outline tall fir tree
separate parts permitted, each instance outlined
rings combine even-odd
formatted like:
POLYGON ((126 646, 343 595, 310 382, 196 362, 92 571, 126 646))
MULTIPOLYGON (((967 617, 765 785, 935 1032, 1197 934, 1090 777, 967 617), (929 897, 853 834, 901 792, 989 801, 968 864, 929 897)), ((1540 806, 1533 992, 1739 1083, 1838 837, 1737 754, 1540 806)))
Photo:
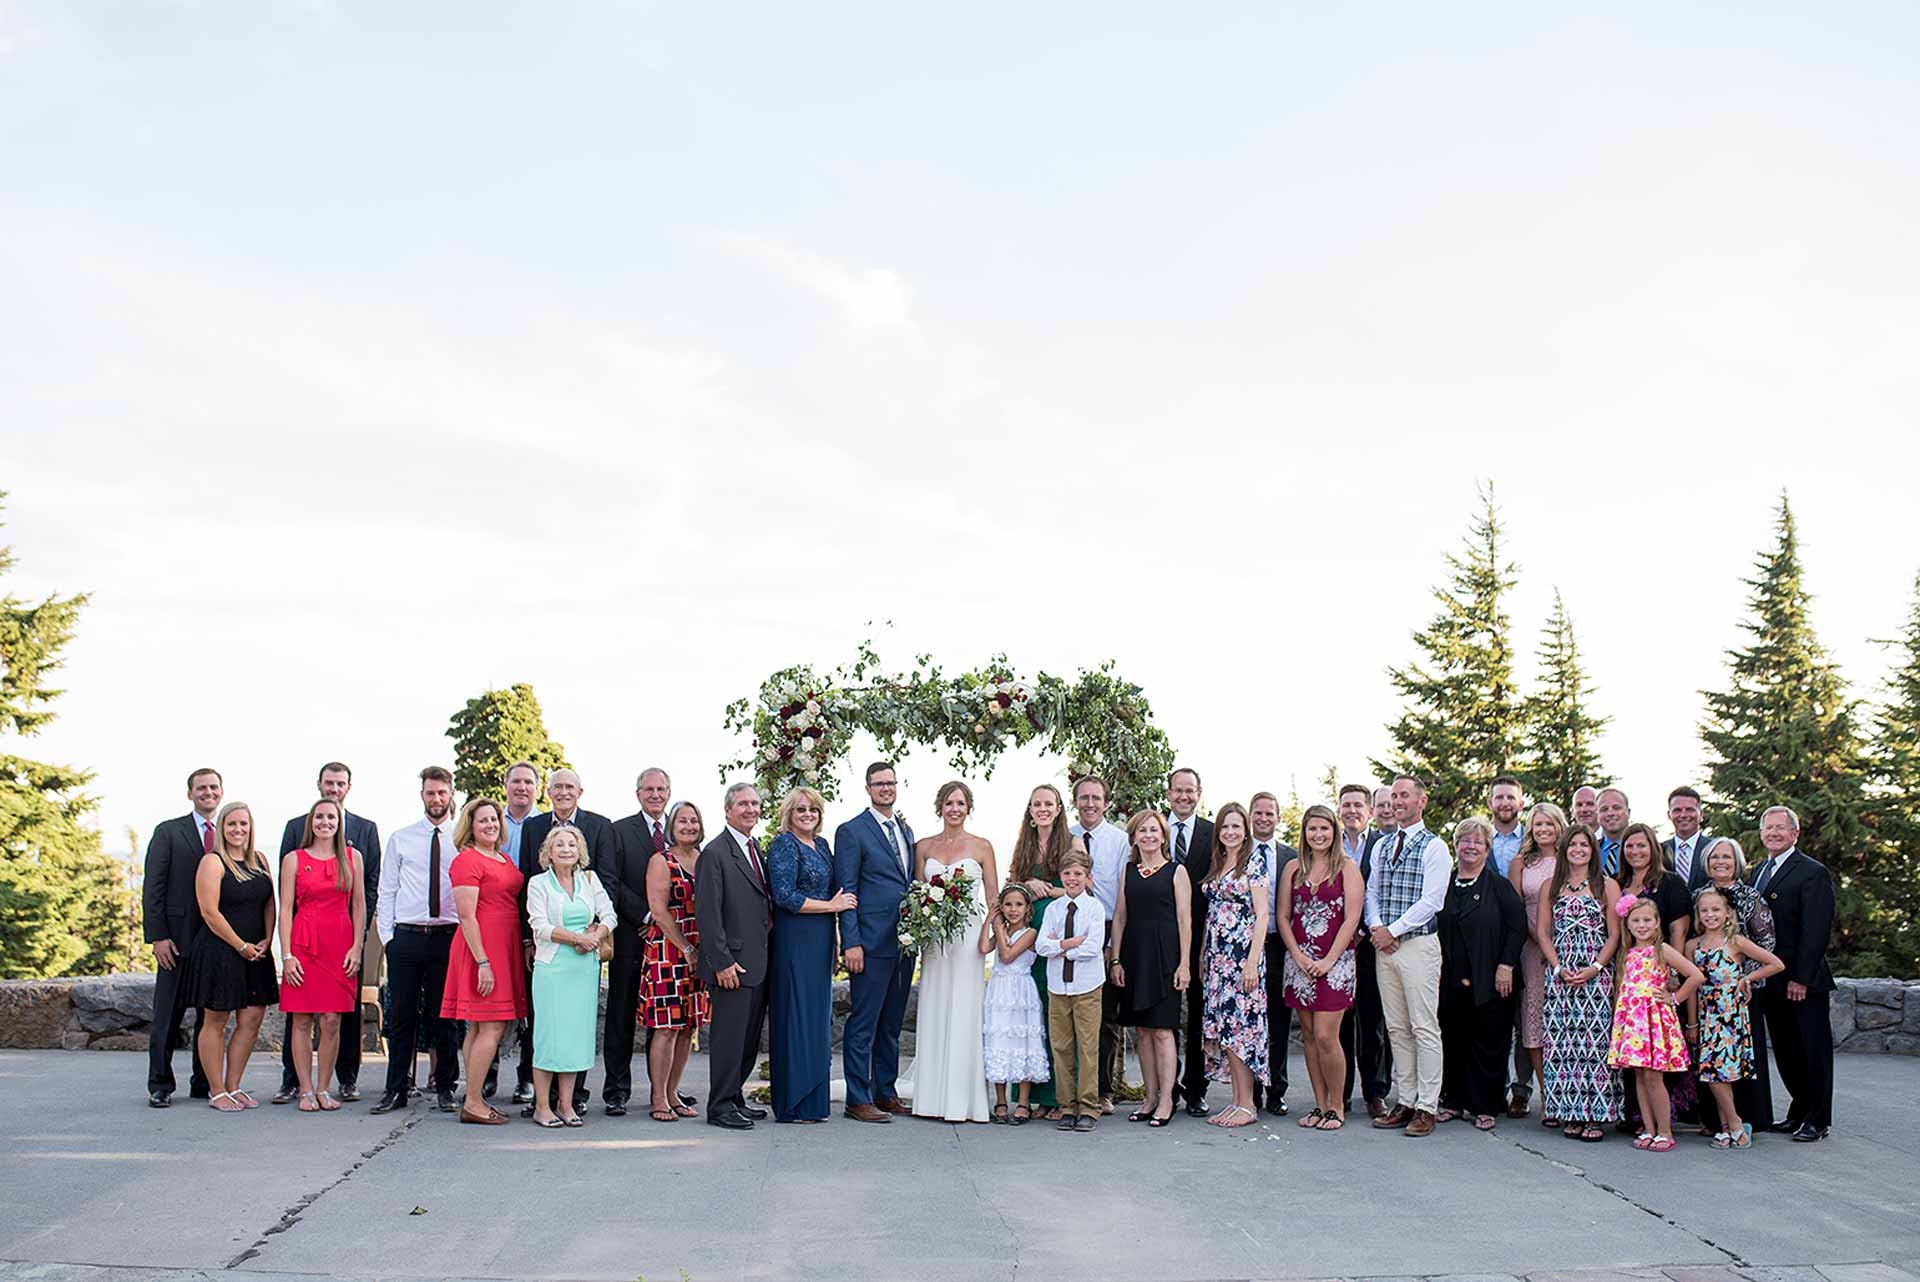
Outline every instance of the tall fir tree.
POLYGON ((1388 729, 1394 747, 1386 760, 1371 763, 1383 777, 1406 772, 1424 779, 1429 789, 1428 823, 1437 830, 1475 812, 1492 777, 1511 771, 1520 753, 1523 715, 1515 684, 1506 597, 1516 583, 1517 566, 1506 560, 1493 487, 1490 482, 1479 490, 1481 507, 1471 524, 1464 555, 1448 554, 1449 583, 1433 591, 1441 609, 1427 627, 1413 635, 1423 657, 1406 667, 1389 669, 1390 682, 1406 701, 1405 711, 1388 729))
POLYGON ((1581 666, 1573 625, 1559 590, 1555 589, 1552 612, 1542 632, 1537 658, 1539 668, 1538 691, 1523 701, 1524 723, 1523 749, 1517 774, 1530 797, 1566 806, 1581 785, 1609 783, 1597 750, 1597 737, 1609 720, 1589 712, 1589 702, 1594 692, 1581 666))
MULTIPOLYGON (((89 773, 0 751, 0 978, 35 978, 125 970, 132 962, 124 924, 133 907, 132 868, 104 852, 98 830, 83 823, 96 804, 83 790, 93 777, 89 773)), ((52 704, 62 692, 48 684, 73 636, 86 595, 50 596, 34 604, 8 594, 0 598, 0 742, 33 736, 54 718, 52 704)), ((11 548, 0 547, 0 575, 13 568, 11 548)))
POLYGON ((1716 833, 1738 836, 1750 859, 1763 856, 1757 834, 1760 815, 1772 804, 1791 807, 1801 819, 1800 850, 1830 867, 1836 884, 1836 930, 1830 951, 1842 965, 1865 961, 1871 940, 1874 905, 1870 852, 1874 837, 1867 824, 1867 761, 1857 724, 1858 711, 1837 668, 1817 639, 1810 617, 1810 596, 1803 583, 1796 525, 1784 492, 1777 515, 1775 546, 1757 561, 1749 619, 1742 625, 1752 643, 1729 653, 1730 688, 1706 694, 1707 718, 1700 733, 1708 748, 1709 825, 1716 833))
POLYGON ((545 778, 550 770, 569 767, 562 747, 548 736, 539 703, 530 684, 520 683, 504 689, 489 690, 470 700, 452 717, 447 735, 455 744, 455 788, 467 796, 503 796, 502 780, 506 770, 517 761, 531 761, 541 777, 537 805, 546 806, 545 778))
POLYGON ((1871 742, 1873 826, 1877 840, 1872 867, 1871 939, 1860 950, 1885 960, 1870 967, 1873 974, 1920 975, 1920 579, 1917 575, 1909 615, 1900 637, 1886 644, 1895 650, 1895 665, 1889 676, 1886 699, 1875 712, 1871 742))

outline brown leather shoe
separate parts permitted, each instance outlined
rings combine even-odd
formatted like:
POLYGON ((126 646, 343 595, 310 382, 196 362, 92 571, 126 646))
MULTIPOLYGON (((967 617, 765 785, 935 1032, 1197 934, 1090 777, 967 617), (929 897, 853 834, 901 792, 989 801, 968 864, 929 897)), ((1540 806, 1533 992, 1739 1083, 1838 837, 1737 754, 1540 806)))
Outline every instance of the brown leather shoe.
POLYGON ((1387 1114, 1388 1110, 1384 1099, 1378 1098, 1366 1098, 1365 1103, 1367 1111, 1370 1117, 1376 1119, 1383 1117, 1387 1114))
POLYGON ((1411 1108, 1401 1105, 1373 1119, 1372 1126, 1378 1129, 1397 1129, 1409 1126, 1414 1118, 1414 1112, 1411 1108))
POLYGON ((886 1113, 898 1116, 911 1116, 912 1110, 909 1106, 896 1097, 876 1098, 873 1103, 875 1107, 886 1113))
POLYGON ((845 1108, 844 1115, 853 1120, 871 1123, 888 1123, 892 1120, 890 1115, 872 1104, 852 1104, 845 1108))
POLYGON ((1434 1131, 1437 1120, 1435 1114, 1422 1110, 1414 1111, 1411 1121, 1407 1125, 1405 1133, 1410 1137, 1424 1137, 1429 1135, 1434 1131))

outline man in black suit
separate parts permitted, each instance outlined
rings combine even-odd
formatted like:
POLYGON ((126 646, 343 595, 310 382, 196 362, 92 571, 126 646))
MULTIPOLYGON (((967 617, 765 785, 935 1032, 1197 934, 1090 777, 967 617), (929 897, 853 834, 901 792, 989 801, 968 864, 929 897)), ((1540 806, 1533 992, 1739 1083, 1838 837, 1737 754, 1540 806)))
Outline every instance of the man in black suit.
POLYGON ((1715 839, 1702 828, 1703 808, 1699 792, 1690 786, 1679 786, 1670 793, 1668 801, 1668 817, 1674 835, 1663 843, 1667 867, 1683 879, 1690 894, 1695 893, 1710 880, 1706 870, 1706 851, 1715 839))
POLYGON ((613 934, 614 956, 609 966, 604 1046, 603 1102, 608 1115, 625 1115, 631 1093, 632 1059, 635 1040, 645 924, 649 916, 646 875, 649 861, 668 845, 664 817, 671 793, 670 778, 662 768, 649 767, 638 775, 635 794, 640 810, 614 823, 617 894, 613 901, 618 924, 613 934))
MULTIPOLYGON (((1193 977, 1184 996, 1184 1026, 1176 1069, 1175 1107, 1184 1106, 1191 1117, 1206 1117, 1210 1111, 1206 1098, 1209 1083, 1201 1040, 1203 1005, 1200 978, 1207 904, 1203 884, 1211 865, 1215 834, 1211 820, 1197 815, 1203 787, 1197 769, 1180 766, 1169 774, 1166 788, 1171 860, 1187 868, 1190 882, 1190 918, 1192 922, 1189 974, 1193 977)), ((1108 984, 1109 991, 1117 1002, 1117 990, 1108 984)), ((1124 1053, 1118 1055, 1119 1066, 1124 1067, 1124 1053)))
MULTIPOLYGON (((149 1105, 160 1109, 170 1106, 176 1082, 171 1061, 187 1006, 185 962, 193 942, 203 925, 194 884, 201 857, 215 848, 215 817, 223 796, 223 777, 213 768, 199 768, 190 774, 187 785, 192 812, 158 825, 151 836, 145 859, 142 897, 144 938, 153 950, 157 967, 149 1039, 149 1105)), ((195 1042, 189 1040, 191 1065, 190 1098, 207 1099, 211 1093, 197 1054, 190 1052, 195 1042)))
MULTIPOLYGON (((1373 1119, 1386 1115, 1386 1098, 1392 1086, 1392 1057, 1379 990, 1375 954, 1368 932, 1362 929, 1355 932, 1356 1000, 1342 1020, 1341 1039, 1346 1061, 1343 1109, 1349 1110, 1357 1076, 1368 1113, 1373 1119)), ((1372 874, 1372 858, 1379 841, 1397 832, 1389 787, 1374 789, 1365 812, 1373 827, 1369 829, 1363 820, 1357 850, 1352 829, 1346 822, 1350 808, 1360 800, 1349 793, 1366 796, 1366 790, 1356 784, 1342 790, 1339 800, 1346 851, 1359 863, 1363 882, 1372 874)))
POLYGON ((1283 962, 1285 953, 1277 922, 1281 879, 1292 874, 1288 865, 1299 857, 1297 849, 1281 840, 1278 831, 1280 816, 1278 799, 1273 793, 1262 791, 1251 796, 1248 808, 1249 837, 1256 857, 1264 851, 1268 869, 1269 903, 1268 931, 1264 942, 1269 1032, 1269 1085, 1253 1083, 1254 1108, 1264 1107, 1273 1116, 1286 1116, 1289 1110, 1285 1098, 1288 1086, 1292 1012, 1284 1000, 1283 962))
POLYGON ((1789 1134, 1795 1141, 1812 1142, 1826 1138, 1832 1121, 1833 1047, 1829 1015, 1830 994, 1835 987, 1826 957, 1835 913, 1835 890, 1828 867, 1797 850, 1799 820, 1791 809, 1777 805, 1762 813, 1760 839, 1769 856, 1754 872, 1751 884, 1772 911, 1777 937, 1775 952, 1786 966, 1783 974, 1760 989, 1757 1003, 1765 1021, 1779 1075, 1791 1098, 1785 1119, 1771 1124, 1768 1129, 1789 1134))
MULTIPOLYGON (((376 904, 381 853, 379 831, 373 821, 345 811, 345 800, 351 788, 351 770, 338 761, 324 764, 317 779, 320 798, 333 801, 342 808, 345 840, 361 857, 367 904, 376 904)), ((359 1006, 341 1016, 340 1044, 336 1066, 340 1101, 352 1102, 360 1098, 358 1081, 362 1050, 361 1015, 359 1006)), ((292 1039, 283 1027, 282 1085, 271 1101, 276 1105, 288 1103, 298 1097, 298 1081, 292 1057, 292 1039)), ((300 847, 305 837, 307 814, 289 819, 280 844, 280 859, 300 847)), ((363 976, 361 983, 378 983, 378 976, 363 976)), ((281 886, 282 896, 293 894, 293 886, 281 886)))
MULTIPOLYGON (((555 826, 568 825, 578 829, 587 848, 588 864, 615 905, 620 902, 618 841, 610 819, 577 807, 584 790, 576 771, 562 767, 551 772, 546 788, 553 810, 528 818, 522 828, 519 867, 529 881, 542 871, 539 861, 540 848, 555 826)), ((530 1002, 522 1038, 517 1074, 520 1083, 513 1099, 528 1101, 521 1116, 534 1116, 531 1096, 534 1011, 530 1002)), ((534 945, 526 911, 525 889, 520 896, 520 916, 526 967, 531 970, 534 945)), ((576 1076, 573 1102, 576 1113, 585 1109, 589 1096, 584 1072, 576 1076)))
POLYGON ((711 1125, 738 1130, 751 1129, 767 1112, 746 1102, 743 1085, 755 1067, 766 1017, 771 905, 766 869, 753 831, 760 819, 761 802, 755 786, 736 782, 725 793, 726 828, 704 848, 695 873, 695 912, 700 934, 698 969, 711 997, 710 1080, 706 1121, 711 1125))

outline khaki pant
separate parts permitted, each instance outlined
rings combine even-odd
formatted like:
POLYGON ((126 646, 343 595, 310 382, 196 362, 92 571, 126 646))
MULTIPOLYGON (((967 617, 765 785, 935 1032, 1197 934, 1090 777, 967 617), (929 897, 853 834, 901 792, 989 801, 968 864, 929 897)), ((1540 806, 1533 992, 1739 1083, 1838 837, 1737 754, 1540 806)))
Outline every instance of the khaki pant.
POLYGON ((1403 938, 1393 953, 1378 952, 1375 958, 1382 1010, 1391 1046, 1397 1104, 1430 1113, 1437 1113, 1443 1074, 1443 1051, 1438 1009, 1442 951, 1436 934, 1403 938))
POLYGON ((1048 1021, 1057 1104, 1065 1115, 1099 1116, 1101 1111, 1098 1087, 1098 1057, 1104 984, 1079 995, 1048 994, 1048 1021))

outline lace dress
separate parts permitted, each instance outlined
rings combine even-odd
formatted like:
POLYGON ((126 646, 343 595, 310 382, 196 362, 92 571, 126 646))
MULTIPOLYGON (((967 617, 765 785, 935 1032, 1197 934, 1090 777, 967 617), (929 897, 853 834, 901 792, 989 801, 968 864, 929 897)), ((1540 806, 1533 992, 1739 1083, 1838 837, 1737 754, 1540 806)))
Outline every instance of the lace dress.
POLYGON ((1011 962, 1001 962, 997 950, 991 960, 984 1001, 982 1033, 986 1081, 997 1083, 1046 1081, 1051 1072, 1040 996, 1032 976, 1034 930, 1025 928, 1014 941, 1024 946, 1011 962))

